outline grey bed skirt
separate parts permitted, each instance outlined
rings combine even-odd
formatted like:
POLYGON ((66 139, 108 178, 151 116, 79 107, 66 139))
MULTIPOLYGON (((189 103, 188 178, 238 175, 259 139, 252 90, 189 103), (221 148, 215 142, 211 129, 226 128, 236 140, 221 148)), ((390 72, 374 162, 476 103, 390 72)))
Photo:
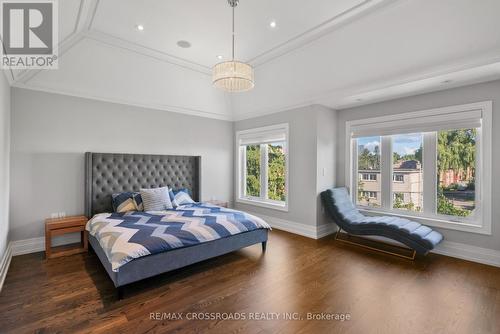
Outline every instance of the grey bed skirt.
POLYGON ((114 284, 117 288, 143 279, 151 277, 211 258, 235 251, 245 247, 260 243, 266 242, 268 238, 268 229, 258 229, 253 231, 238 234, 193 246, 175 249, 168 251, 135 259, 119 268, 119 272, 113 272, 110 263, 96 238, 89 234, 89 242, 103 265, 114 284))

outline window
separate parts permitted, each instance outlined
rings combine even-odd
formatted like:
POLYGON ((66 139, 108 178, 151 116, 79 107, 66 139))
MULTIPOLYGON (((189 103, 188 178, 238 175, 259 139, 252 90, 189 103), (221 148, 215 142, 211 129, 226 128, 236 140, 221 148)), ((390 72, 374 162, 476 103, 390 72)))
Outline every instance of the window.
POLYGON ((404 174, 394 173, 393 177, 393 181, 396 182, 404 182, 404 174))
POLYGON ((357 204, 361 206, 380 207, 380 202, 376 193, 380 192, 380 167, 380 137, 366 137, 364 138, 360 138, 357 142, 358 153, 357 156, 357 162, 359 178, 357 187, 358 193, 357 200, 357 204), (370 196, 371 193, 374 196, 370 196))
POLYGON ((246 192, 247 196, 258 197, 260 196, 260 188, 261 172, 260 174, 261 166, 261 149, 260 145, 246 145, 246 178, 245 182, 246 188, 246 192))
POLYGON ((346 174, 357 204, 360 209, 383 214, 405 216, 429 225, 486 234, 491 234, 491 130, 492 107, 491 101, 471 104, 356 121, 347 122, 349 164, 346 168, 346 174))
POLYGON ((362 180, 365 181, 375 181, 377 180, 377 176, 376 174, 368 173, 362 173, 361 176, 362 176, 362 180))
POLYGON ((393 177, 392 192, 402 194, 402 196, 394 197, 392 208, 396 209, 421 212, 423 207, 423 133, 411 134, 395 135, 391 136, 393 177))
POLYGON ((285 179, 286 178, 285 163, 286 158, 285 153, 285 142, 275 142, 267 145, 268 163, 268 198, 272 200, 278 201, 285 202, 286 198, 285 179))
POLYGON ((400 202, 404 201, 404 194, 402 193, 394 192, 393 195, 393 200, 396 201, 402 201, 400 202))
POLYGON ((283 210, 287 210, 288 187, 288 124, 272 126, 249 130, 239 131, 236 136, 238 151, 238 193, 239 195, 237 201, 255 205, 268 207, 283 210))
POLYGON ((464 217, 470 216, 475 211, 475 183, 476 161, 476 148, 477 129, 460 129, 449 131, 439 131, 437 134, 438 139, 437 158, 437 210, 439 214, 464 217))
POLYGON ((361 191, 361 196, 366 198, 373 199, 377 199, 377 192, 369 191, 361 191))

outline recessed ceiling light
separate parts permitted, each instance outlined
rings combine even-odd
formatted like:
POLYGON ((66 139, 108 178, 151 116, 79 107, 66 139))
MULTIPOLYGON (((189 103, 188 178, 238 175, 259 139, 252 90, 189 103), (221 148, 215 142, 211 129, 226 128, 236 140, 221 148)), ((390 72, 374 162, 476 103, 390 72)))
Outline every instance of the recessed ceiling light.
POLYGON ((191 47, 191 43, 187 41, 183 40, 181 40, 177 42, 177 45, 182 48, 189 48, 191 47))
POLYGON ((216 58, 220 60, 222 60, 224 57, 221 55, 217 55, 216 58))
POLYGON ((270 27, 272 28, 276 28, 277 26, 277 22, 274 20, 272 20, 269 24, 270 27))
POLYGON ((143 31, 144 30, 144 26, 140 24, 138 24, 137 26, 136 24, 136 29, 139 31, 143 31))

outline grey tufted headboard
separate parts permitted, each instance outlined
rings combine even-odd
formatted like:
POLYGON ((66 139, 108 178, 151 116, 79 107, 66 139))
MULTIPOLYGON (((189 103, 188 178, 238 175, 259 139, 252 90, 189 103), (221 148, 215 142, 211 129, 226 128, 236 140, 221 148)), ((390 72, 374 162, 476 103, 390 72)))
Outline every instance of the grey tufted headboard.
POLYGON ((151 188, 165 186, 170 186, 175 189, 182 188, 188 188, 192 193, 194 201, 200 201, 201 187, 201 156, 193 156, 154 155, 132 154, 98 153, 86 152, 85 157, 85 213, 87 217, 91 217, 95 214, 105 212, 112 212, 112 204, 111 195, 118 192, 137 191, 141 188, 151 188))

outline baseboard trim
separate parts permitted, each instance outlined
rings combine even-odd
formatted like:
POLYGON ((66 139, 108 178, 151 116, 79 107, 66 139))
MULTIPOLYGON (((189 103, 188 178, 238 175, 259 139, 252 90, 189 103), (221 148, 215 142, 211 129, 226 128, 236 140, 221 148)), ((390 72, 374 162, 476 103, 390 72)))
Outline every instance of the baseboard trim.
POLYGON ((484 264, 493 266, 500 267, 500 251, 496 250, 490 249, 459 243, 444 240, 444 241, 437 246, 432 252, 438 254, 484 264))
POLYGON ((39 237, 35 238, 13 241, 11 242, 12 246, 12 256, 16 256, 43 251, 45 250, 45 237, 39 237))
MULTIPOLYGON (((431 252, 442 255, 498 267, 500 267, 500 251, 445 240, 441 243, 431 252)), ((307 225, 278 218, 250 212, 252 214, 262 218, 274 228, 313 239, 319 239, 336 232, 337 228, 335 224, 327 224, 316 226, 307 225)), ((22 255, 46 250, 45 249, 45 239, 42 237, 15 241, 9 243, 0 264, 0 291, 3 284, 12 256, 22 255)), ((59 245, 68 243, 66 239, 56 243, 54 245, 59 245)))
POLYGON ((11 261, 12 257, 12 246, 10 242, 9 242, 4 253, 2 258, 0 262, 0 292, 1 292, 11 261))
POLYGON ((326 224, 318 225, 316 229, 316 239, 319 239, 335 233, 337 232, 338 228, 335 224, 331 223, 333 224, 326 224))
MULTIPOLYGON (((445 240, 436 247, 432 252, 438 254, 470 261, 493 266, 500 267, 500 251, 448 241, 445 240)), ((324 237, 337 231, 337 226, 334 224, 326 224, 318 226, 312 226, 286 220, 274 217, 263 215, 258 213, 250 212, 252 214, 260 217, 270 224, 274 228, 296 234, 315 239, 318 239, 324 237)))
POLYGON ((276 229, 281 230, 314 239, 318 239, 324 237, 328 235, 336 232, 337 228, 335 224, 325 224, 317 226, 315 225, 307 225, 275 217, 264 215, 258 213, 252 212, 248 212, 251 214, 259 217, 265 220, 272 227, 276 229))

